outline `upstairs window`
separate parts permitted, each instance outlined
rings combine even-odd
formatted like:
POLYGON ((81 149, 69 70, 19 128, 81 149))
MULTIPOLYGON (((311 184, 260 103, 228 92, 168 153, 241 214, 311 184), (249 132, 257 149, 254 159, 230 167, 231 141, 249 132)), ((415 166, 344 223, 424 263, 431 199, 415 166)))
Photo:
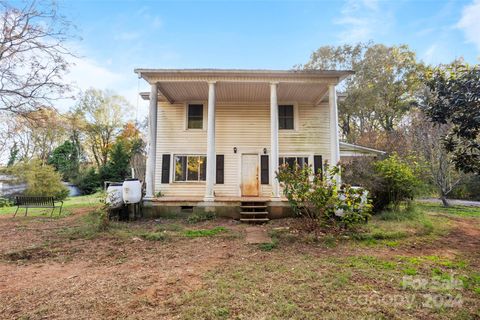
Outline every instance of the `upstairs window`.
POLYGON ((279 123, 279 129, 282 130, 293 130, 294 128, 294 106, 292 105, 279 105, 278 107, 279 123))
POLYGON ((203 105, 201 104, 189 104, 188 106, 187 117, 188 117, 187 122, 187 128, 190 129, 203 129, 203 105))
POLYGON ((178 155, 174 156, 175 162, 175 181, 185 182, 187 181, 191 182, 206 181, 206 156, 178 155))

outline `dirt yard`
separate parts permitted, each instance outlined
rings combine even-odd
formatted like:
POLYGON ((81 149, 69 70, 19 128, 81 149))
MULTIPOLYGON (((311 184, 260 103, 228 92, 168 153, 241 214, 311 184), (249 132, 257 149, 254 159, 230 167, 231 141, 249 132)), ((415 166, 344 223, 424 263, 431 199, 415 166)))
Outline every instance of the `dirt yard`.
POLYGON ((374 318, 397 319, 480 319, 480 216, 466 217, 430 212, 428 222, 377 222, 365 237, 321 235, 314 237, 295 232, 295 220, 277 220, 266 225, 274 243, 247 246, 244 239, 247 226, 231 220, 219 219, 192 224, 180 219, 167 219, 114 224, 106 231, 92 231, 96 226, 87 213, 93 209, 76 208, 67 218, 53 219, 41 216, 13 218, 10 214, 0 215, 0 319, 292 319, 341 319, 374 318), (423 286, 414 286, 422 281, 423 286))

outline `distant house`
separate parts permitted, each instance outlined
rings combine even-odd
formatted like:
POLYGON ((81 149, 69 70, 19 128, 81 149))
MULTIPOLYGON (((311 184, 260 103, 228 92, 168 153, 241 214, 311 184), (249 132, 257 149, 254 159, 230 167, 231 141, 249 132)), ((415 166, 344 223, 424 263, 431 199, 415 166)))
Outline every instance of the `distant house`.
POLYGON ((353 72, 349 71, 281 71, 277 70, 163 69, 135 69, 136 73, 150 84, 151 92, 143 98, 150 99, 149 116, 149 140, 146 176, 146 191, 145 204, 151 213, 194 211, 213 211, 220 215, 240 217, 244 220, 277 216, 285 213, 288 205, 281 196, 281 191, 274 173, 282 162, 312 165, 315 171, 321 171, 323 162, 338 163, 343 149, 348 154, 354 145, 339 144, 336 86, 353 72), (265 212, 265 216, 252 214, 252 212, 265 212))

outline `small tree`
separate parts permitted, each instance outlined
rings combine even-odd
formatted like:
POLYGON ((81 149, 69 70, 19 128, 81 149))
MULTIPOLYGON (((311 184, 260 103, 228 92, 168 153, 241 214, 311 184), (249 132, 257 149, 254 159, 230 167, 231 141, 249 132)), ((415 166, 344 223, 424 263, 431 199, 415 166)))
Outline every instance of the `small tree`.
POLYGON ((50 156, 49 155, 48 164, 52 165, 55 169, 61 173, 65 181, 72 181, 78 175, 79 169, 79 156, 77 152, 77 148, 75 146, 72 142, 67 140, 63 144, 56 148, 50 156))
POLYGON ((124 147, 123 143, 115 143, 110 154, 110 158, 107 164, 100 169, 100 176, 102 180, 123 181, 129 174, 129 165, 130 157, 124 147))
POLYGON ((30 196, 52 196, 62 200, 67 197, 69 192, 67 188, 63 184, 61 180, 61 174, 55 171, 54 167, 47 165, 42 165, 39 160, 33 160, 27 163, 20 163, 10 168, 9 171, 19 178, 19 180, 26 183, 27 187, 24 193, 30 196))

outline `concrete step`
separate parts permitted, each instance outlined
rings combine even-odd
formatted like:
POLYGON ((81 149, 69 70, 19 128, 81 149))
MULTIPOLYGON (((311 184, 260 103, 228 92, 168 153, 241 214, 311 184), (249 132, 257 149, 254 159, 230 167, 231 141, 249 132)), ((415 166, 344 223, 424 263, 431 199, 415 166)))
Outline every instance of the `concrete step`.
POLYGON ((267 209, 267 206, 265 205, 241 205, 240 208, 245 209, 267 209))
POLYGON ((267 215, 270 213, 263 211, 265 212, 247 212, 241 211, 240 214, 243 215, 267 215))
POLYGON ((267 218, 241 218, 240 221, 243 222, 267 222, 270 220, 267 218))

